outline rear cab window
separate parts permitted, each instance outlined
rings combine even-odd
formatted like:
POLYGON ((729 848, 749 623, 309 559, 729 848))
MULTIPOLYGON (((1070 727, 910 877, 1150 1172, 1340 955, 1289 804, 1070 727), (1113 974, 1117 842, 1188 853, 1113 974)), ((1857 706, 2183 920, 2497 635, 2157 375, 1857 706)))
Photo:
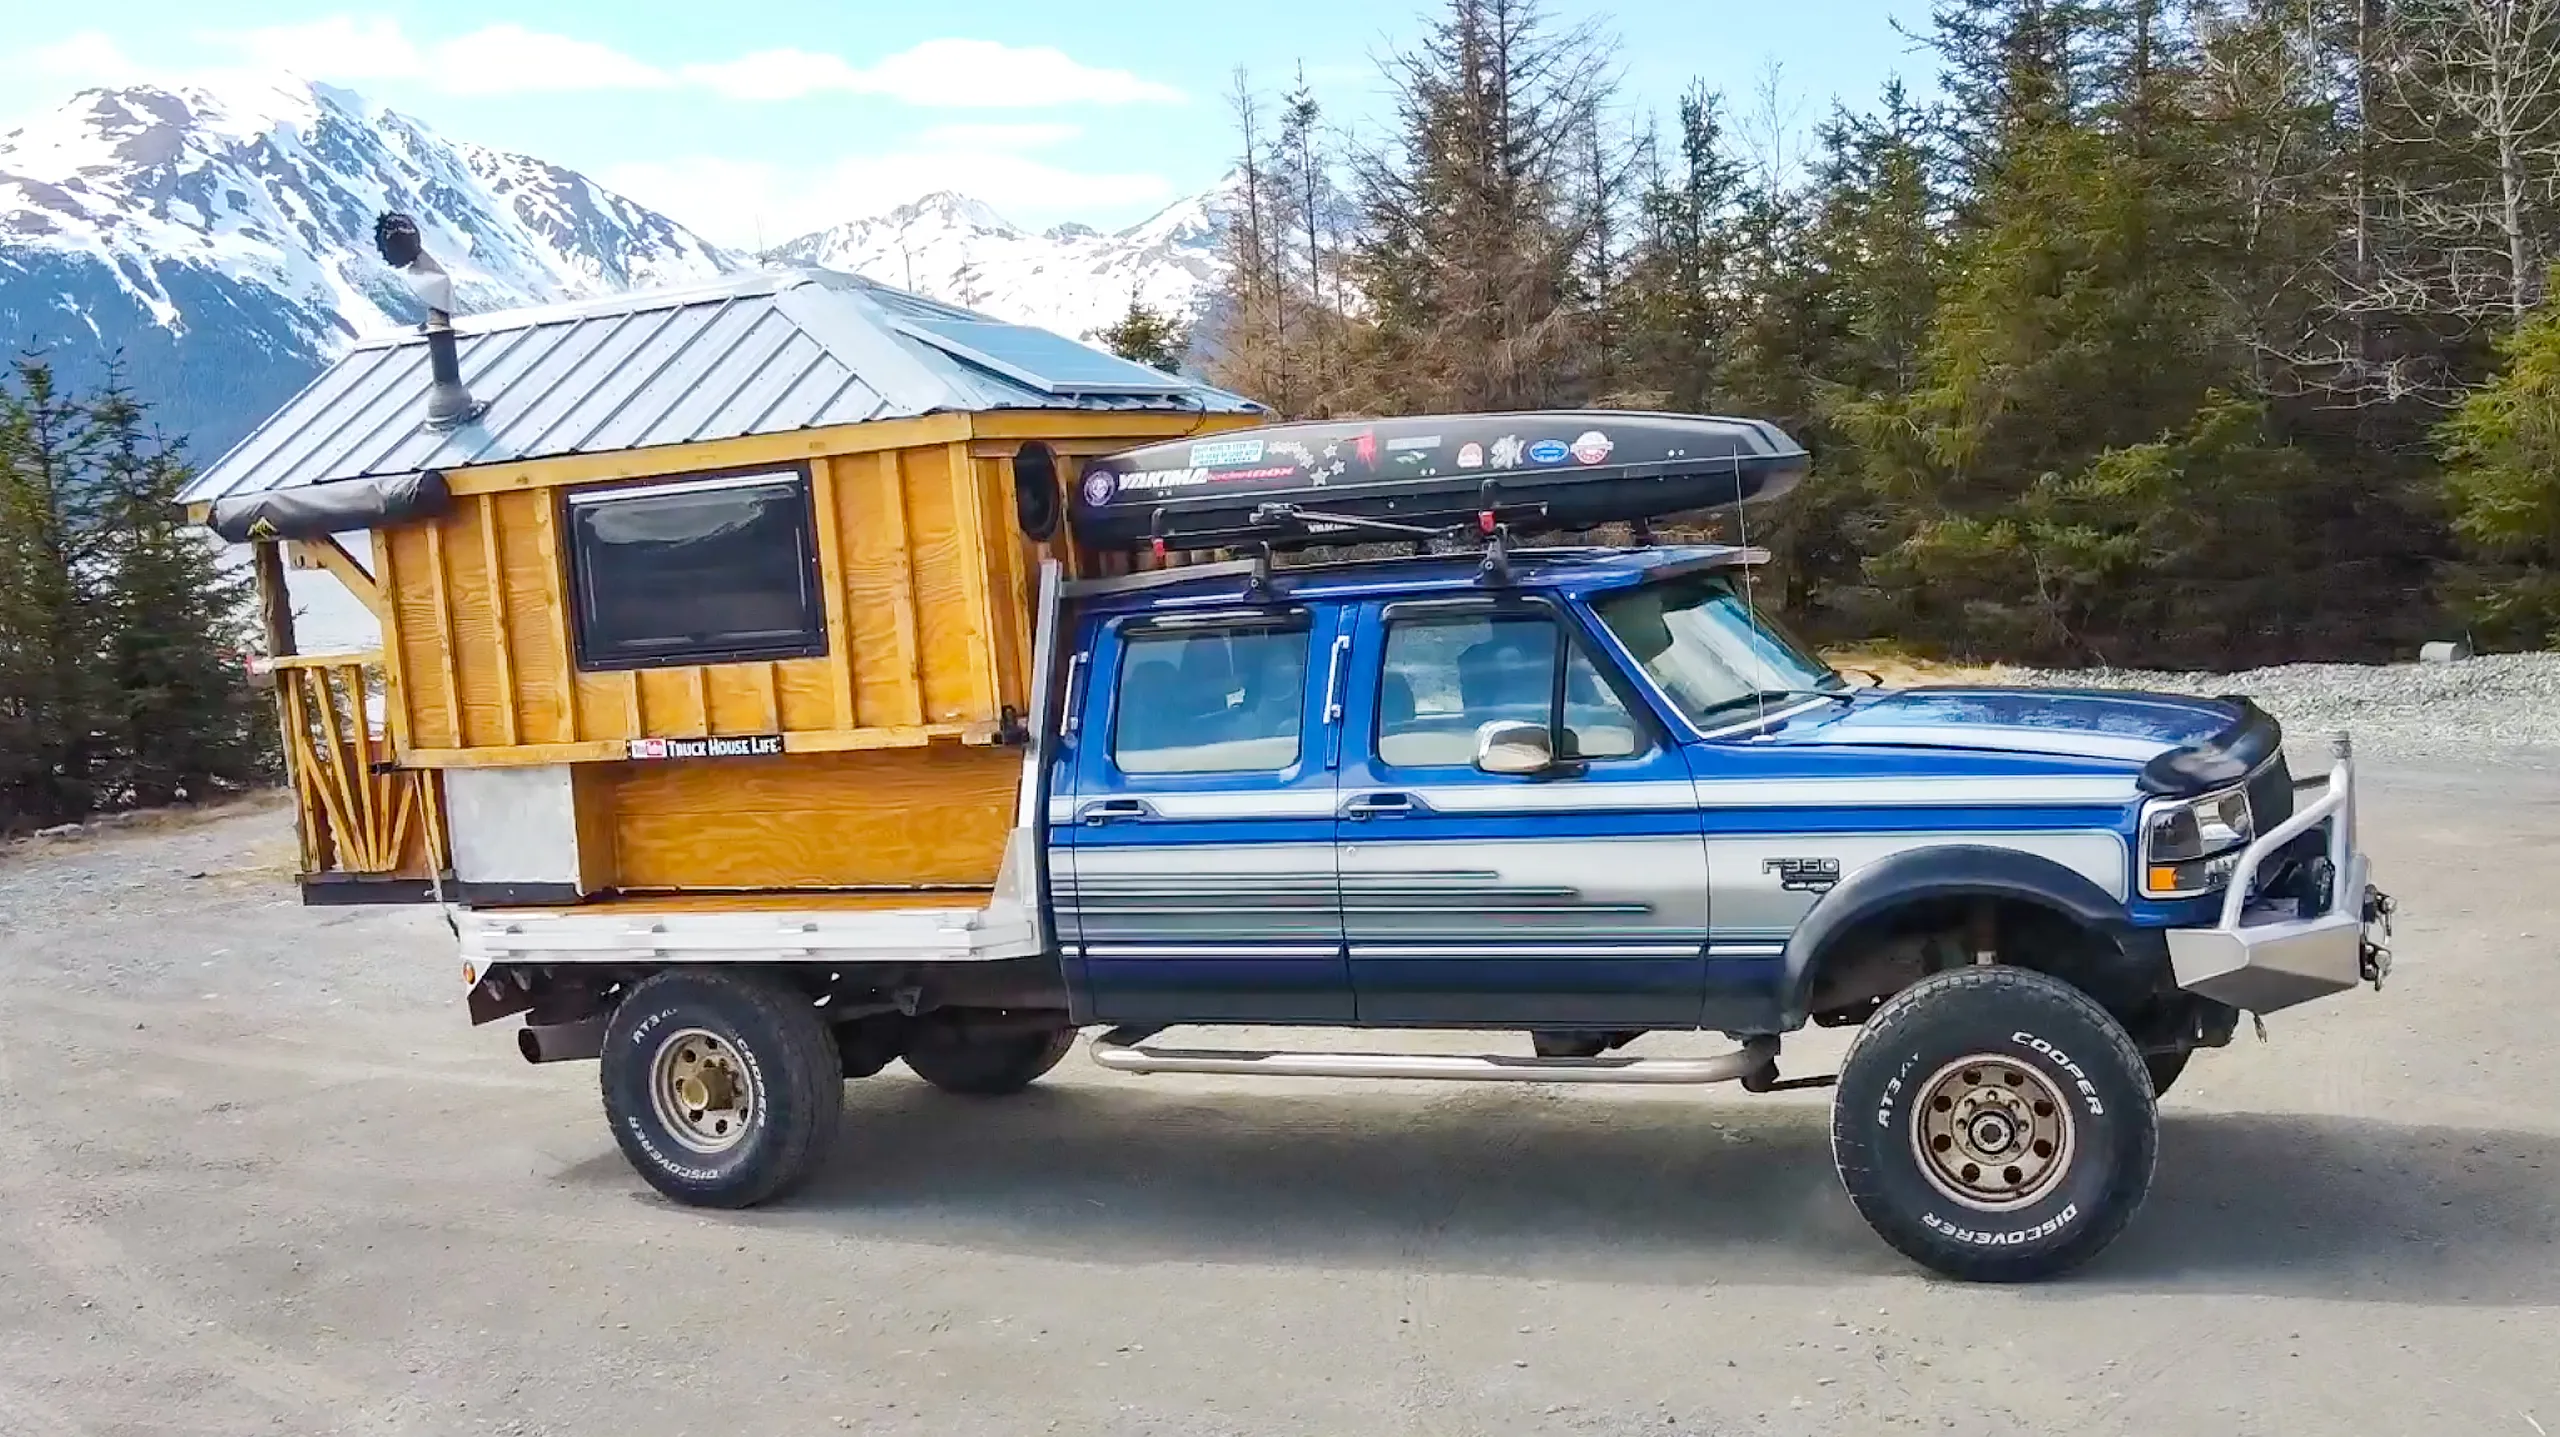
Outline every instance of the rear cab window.
POLYGON ((1306 615, 1300 614, 1205 625, 1136 630, 1123 636, 1116 683, 1115 713, 1109 752, 1113 766, 1128 775, 1277 773, 1299 763, 1304 743, 1304 700, 1312 629, 1306 615))
POLYGON ((1471 767, 1479 733, 1488 723, 1517 722, 1547 727, 1555 713, 1559 641, 1564 641, 1562 758, 1628 759, 1651 747, 1643 729, 1579 645, 1571 644, 1553 615, 1538 613, 1389 617, 1378 682, 1374 753, 1381 764, 1405 768, 1471 767))

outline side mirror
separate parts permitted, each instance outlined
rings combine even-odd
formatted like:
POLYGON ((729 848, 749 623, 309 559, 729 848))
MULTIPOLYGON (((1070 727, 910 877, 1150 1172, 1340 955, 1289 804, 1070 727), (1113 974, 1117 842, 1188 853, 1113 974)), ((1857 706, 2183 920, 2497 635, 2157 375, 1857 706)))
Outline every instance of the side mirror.
POLYGON ((1535 774, 1548 770, 1555 762, 1550 735, 1544 726, 1516 721, 1494 721, 1483 725, 1478 732, 1474 765, 1481 771, 1492 774, 1513 775, 1535 774))

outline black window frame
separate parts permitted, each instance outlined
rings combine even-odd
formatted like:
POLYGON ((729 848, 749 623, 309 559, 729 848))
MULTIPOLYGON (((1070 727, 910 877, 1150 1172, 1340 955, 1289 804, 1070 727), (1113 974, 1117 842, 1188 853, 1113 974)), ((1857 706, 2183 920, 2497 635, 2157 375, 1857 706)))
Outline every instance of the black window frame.
POLYGON ((606 486, 589 486, 564 491, 558 499, 566 618, 578 672, 620 672, 827 657, 830 652, 829 611, 836 598, 825 591, 820 554, 821 539, 812 478, 807 464, 782 464, 666 475, 606 486), (787 482, 795 483, 799 496, 803 561, 804 627, 790 638, 755 644, 722 643, 652 653, 600 652, 590 633, 590 589, 578 509, 628 500, 787 482))
MULTIPOLYGON (((1546 728, 1556 764, 1536 778, 1578 777, 1591 763, 1624 764, 1650 760, 1664 751, 1665 735, 1660 724, 1607 651, 1594 643, 1567 607, 1543 598, 1509 596, 1495 599, 1409 600, 1387 602, 1380 609, 1376 668, 1367 676, 1371 694, 1368 753, 1380 763, 1384 710, 1379 700, 1394 630, 1400 625, 1423 626, 1456 623, 1478 618, 1543 620, 1553 625, 1559 636, 1551 666, 1546 728), (1626 712, 1640 745, 1634 753, 1594 758, 1564 752, 1571 730, 1564 722, 1568 686, 1566 676, 1577 653, 1626 712)), ((1400 769, 1418 766, 1389 764, 1400 769)))

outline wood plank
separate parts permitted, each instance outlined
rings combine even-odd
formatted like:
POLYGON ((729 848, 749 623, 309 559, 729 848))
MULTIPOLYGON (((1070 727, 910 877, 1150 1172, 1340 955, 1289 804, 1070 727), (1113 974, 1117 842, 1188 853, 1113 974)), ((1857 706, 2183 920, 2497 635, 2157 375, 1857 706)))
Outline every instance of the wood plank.
POLYGON ((774 664, 780 709, 779 728, 785 732, 830 730, 836 727, 838 685, 829 660, 822 659, 781 660, 774 664))
POLYGON ((696 718, 696 736, 707 736, 717 731, 713 725, 705 665, 694 665, 683 670, 689 677, 690 696, 696 718))
POLYGON ((832 680, 834 727, 847 730, 859 726, 852 632, 849 617, 851 602, 845 575, 843 510, 838 501, 835 463, 822 457, 810 463, 812 497, 827 628, 828 650, 826 658, 832 680))
MULTIPOLYGON (((864 454, 910 446, 942 444, 969 439, 971 415, 945 414, 670 446, 485 465, 447 471, 448 488, 457 495, 536 489, 614 480, 661 477, 768 464, 797 463, 828 455, 864 454)), ((1185 424, 1198 424, 1197 417, 1184 417, 1185 424)), ((1182 432, 1145 429, 1145 433, 1182 432)))
POLYGON ((968 575, 978 559, 965 528, 959 484, 952 473, 951 450, 947 447, 912 452, 902 462, 905 523, 911 565, 919 679, 923 698, 923 719, 928 722, 959 722, 991 716, 981 711, 972 652, 980 642, 985 612, 971 597, 984 583, 973 584, 968 575))
POLYGON ((380 621, 388 623, 390 608, 381 584, 332 536, 325 535, 311 539, 286 541, 286 552, 296 569, 327 571, 380 621))
POLYGON ((386 712, 395 760, 413 741, 406 676, 407 667, 400 606, 396 601, 398 579, 393 567, 393 544, 388 534, 374 530, 370 545, 380 592, 386 600, 381 618, 383 633, 379 660, 385 674, 386 712))
POLYGON ((964 442, 947 448, 961 553, 960 576, 969 619, 965 663, 972 691, 968 717, 991 718, 1003 703, 997 654, 1001 627, 989 574, 992 564, 1001 561, 996 546, 1011 542, 1010 524, 1000 533, 990 521, 979 467, 964 442))
POLYGON ((495 910, 518 914, 571 913, 589 917, 606 912, 625 914, 639 922, 656 913, 688 913, 867 912, 983 906, 994 891, 990 885, 957 885, 953 886, 872 888, 852 891, 817 889, 779 889, 711 892, 657 891, 626 892, 569 907, 481 905, 495 910))
POLYGON ((518 689, 509 631, 506 571, 500 557, 500 518, 495 494, 482 494, 477 501, 488 601, 492 610, 492 636, 496 686, 499 694, 499 731, 504 747, 519 744, 522 697, 518 689))
MULTIPOLYGON (((413 769, 483 768, 627 760, 630 748, 626 739, 616 738, 568 743, 518 745, 513 747, 443 747, 412 749, 402 756, 403 767, 413 769)), ((784 734, 785 754, 817 754, 884 749, 919 748, 932 744, 964 740, 971 730, 970 725, 944 724, 859 729, 791 732, 784 734)), ((1019 754, 1009 759, 1018 778, 1019 754)))
POLYGON ((901 455, 890 451, 860 465, 836 465, 837 522, 844 546, 847 620, 851 643, 860 727, 912 725, 925 721, 917 662, 918 646, 901 455))
POLYGON ((565 588, 568 574, 553 497, 546 494, 533 496, 532 508, 538 553, 553 581, 541 585, 542 604, 552 640, 548 660, 557 676, 562 715, 553 742, 577 742, 582 736, 579 720, 578 677, 565 588))
POLYGON ((449 600, 449 583, 439 520, 423 526, 427 550, 426 597, 433 613, 436 660, 447 731, 457 747, 468 743, 463 716, 460 686, 456 671, 454 627, 449 600))

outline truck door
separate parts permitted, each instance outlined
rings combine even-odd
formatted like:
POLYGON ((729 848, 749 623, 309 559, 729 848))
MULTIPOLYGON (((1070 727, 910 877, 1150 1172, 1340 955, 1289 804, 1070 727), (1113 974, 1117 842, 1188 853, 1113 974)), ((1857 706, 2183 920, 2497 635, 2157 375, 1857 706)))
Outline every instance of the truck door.
POLYGON ((1338 607, 1123 618, 1105 627, 1092 648, 1072 794, 1054 840, 1070 852, 1057 893, 1061 929, 1097 1020, 1118 1022, 1205 1020, 1342 1023, 1353 1015, 1334 867, 1335 777, 1328 683, 1339 683, 1338 607))
POLYGON ((1367 604, 1358 619, 1344 737, 1339 858, 1349 959, 1362 1022, 1580 1027, 1692 1027, 1703 1004, 1707 926, 1707 859, 1685 759, 1611 673, 1596 664, 1567 614, 1539 600, 1511 597, 1367 604), (1488 774, 1476 766, 1479 730, 1495 721, 1551 725, 1561 715, 1557 765, 1545 775, 1488 774))

